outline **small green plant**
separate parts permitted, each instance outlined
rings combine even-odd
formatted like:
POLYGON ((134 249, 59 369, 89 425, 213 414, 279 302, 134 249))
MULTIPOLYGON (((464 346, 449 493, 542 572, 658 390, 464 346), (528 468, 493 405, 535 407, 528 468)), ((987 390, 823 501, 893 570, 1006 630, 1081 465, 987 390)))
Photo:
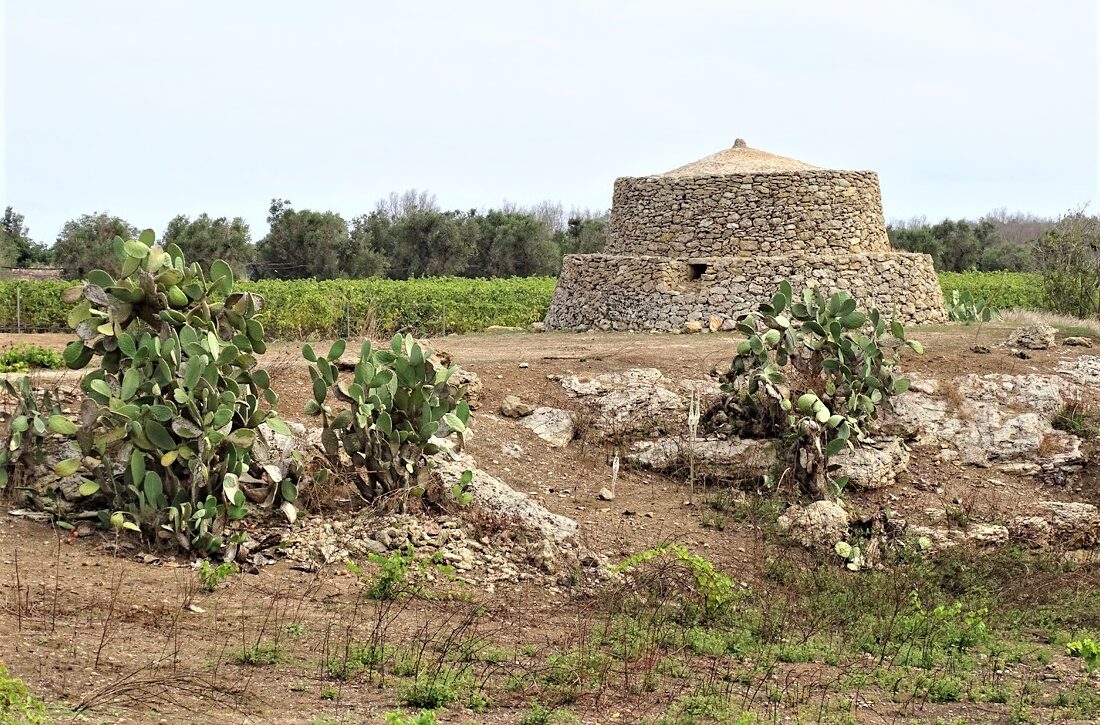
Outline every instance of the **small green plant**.
POLYGON ((519 725, 570 725, 581 722, 576 715, 568 710, 560 708, 551 710, 540 703, 534 703, 522 716, 519 721, 519 725))
POLYGON ((350 561, 345 564, 353 574, 367 585, 365 596, 369 599, 380 601, 388 601, 419 592, 423 585, 428 570, 434 568, 446 571, 435 559, 418 558, 414 549, 411 545, 404 551, 396 551, 385 554, 368 554, 368 561, 379 569, 378 575, 372 576, 356 563, 350 561))
POLYGON ((1000 311, 985 301, 978 298, 969 290, 951 289, 950 301, 945 304, 946 311, 950 320, 967 324, 978 322, 979 328, 982 324, 1000 316, 1000 311))
POLYGON ((843 541, 836 543, 834 548, 837 555, 845 560, 846 568, 853 571, 858 571, 863 564, 863 558, 861 548, 857 545, 854 546, 843 541))
POLYGON ((302 636, 305 632, 305 625, 298 623, 284 624, 283 630, 286 634, 294 636, 302 636))
POLYGON ((384 714, 385 721, 385 725, 436 725, 437 721, 434 711, 429 710, 421 710, 415 715, 411 715, 398 711, 389 712, 384 714))
POLYGON ((1089 638, 1072 641, 1066 644, 1066 651, 1068 655, 1083 658, 1087 672, 1100 671, 1100 644, 1089 638))
POLYGON ((345 388, 339 382, 339 371, 334 363, 346 350, 346 340, 337 340, 325 356, 319 356, 308 344, 303 347, 303 355, 310 364, 313 397, 305 408, 305 414, 322 417, 322 447, 334 466, 339 466, 340 450, 349 457, 356 473, 354 480, 361 495, 369 501, 390 494, 422 496, 427 490, 430 469, 427 457, 439 451, 436 439, 464 432, 470 413, 463 389, 448 382, 459 368, 440 366, 430 351, 422 348, 411 335, 394 335, 389 349, 374 349, 369 339, 363 342, 352 380, 345 388))
POLYGON ((330 686, 325 686, 322 690, 320 695, 322 699, 332 701, 339 700, 340 692, 338 688, 330 686))
POLYGON ((789 282, 782 282, 772 300, 739 319, 737 329, 746 335, 723 378, 726 396, 707 412, 708 427, 716 431, 769 437, 780 436, 788 442, 793 475, 804 490, 820 497, 837 492, 847 481, 842 478, 832 482, 834 491, 827 486, 830 457, 863 442, 881 407, 909 389, 909 380, 896 372, 903 346, 920 353, 923 349, 918 341, 907 339, 904 328, 897 320, 888 323, 876 308, 862 313, 855 299, 842 290, 826 298, 820 289, 805 289, 797 302, 789 282))
POLYGON ((224 562, 216 566, 212 566, 209 561, 204 559, 200 563, 197 573, 201 589, 208 593, 213 591, 216 587, 230 576, 239 572, 239 568, 234 563, 224 562))
POLYGON ((278 645, 258 644, 258 645, 248 648, 239 651, 236 656, 236 660, 239 664, 251 666, 271 666, 280 664, 284 662, 286 658, 286 654, 278 645))
POLYGON ((401 703, 410 707, 426 708, 433 710, 444 707, 457 700, 459 695, 458 686, 458 676, 449 670, 440 668, 418 678, 401 689, 400 696, 401 703))
POLYGON ((613 568, 618 572, 637 568, 658 559, 666 559, 687 568, 693 577, 698 593, 701 597, 705 614, 712 619, 724 614, 748 593, 738 587, 732 578, 716 569, 710 561, 680 545, 663 545, 645 550, 628 558, 613 568))
POLYGON ((49 722, 45 705, 39 698, 31 694, 22 680, 11 675, 4 664, 0 662, 0 722, 7 723, 26 723, 30 725, 37 725, 49 722))
POLYGON ((61 355, 53 350, 30 344, 22 343, 11 347, 0 352, 0 373, 25 372, 31 369, 60 369, 65 367, 65 363, 61 355))

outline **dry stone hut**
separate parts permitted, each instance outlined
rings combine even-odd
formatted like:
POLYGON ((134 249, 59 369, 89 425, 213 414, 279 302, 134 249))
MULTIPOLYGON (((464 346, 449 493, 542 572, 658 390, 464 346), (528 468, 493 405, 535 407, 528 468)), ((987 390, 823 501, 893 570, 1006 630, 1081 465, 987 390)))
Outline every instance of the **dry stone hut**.
POLYGON ((884 223, 878 179, 874 172, 827 170, 748 147, 740 138, 733 147, 664 174, 616 179, 606 249, 600 254, 566 256, 546 321, 547 328, 597 327, 620 330, 680 330, 695 320, 710 328, 732 328, 734 320, 771 296, 780 280, 789 279, 796 289, 808 286, 848 290, 863 304, 874 305, 908 323, 945 321, 942 293, 929 255, 898 252, 890 247, 884 223))

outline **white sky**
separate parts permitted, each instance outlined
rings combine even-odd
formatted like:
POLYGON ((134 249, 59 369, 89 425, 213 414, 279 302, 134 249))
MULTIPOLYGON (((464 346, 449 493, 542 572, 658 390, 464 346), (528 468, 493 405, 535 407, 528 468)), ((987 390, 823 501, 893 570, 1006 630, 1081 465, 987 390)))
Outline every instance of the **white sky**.
POLYGON ((620 0, 355 2, 331 0, 8 0, 4 5, 3 199, 25 215, 34 238, 51 242, 65 219, 103 209, 159 231, 175 213, 244 216, 260 239, 270 198, 289 198, 297 208, 333 209, 350 219, 391 191, 427 187, 445 208, 488 207, 506 199, 526 205, 550 198, 568 206, 607 208, 615 176, 659 173, 731 145, 739 135, 752 146, 827 167, 875 169, 881 176, 887 218, 976 216, 997 207, 1053 215, 1098 198, 1098 8, 1093 0, 778 1, 620 0))

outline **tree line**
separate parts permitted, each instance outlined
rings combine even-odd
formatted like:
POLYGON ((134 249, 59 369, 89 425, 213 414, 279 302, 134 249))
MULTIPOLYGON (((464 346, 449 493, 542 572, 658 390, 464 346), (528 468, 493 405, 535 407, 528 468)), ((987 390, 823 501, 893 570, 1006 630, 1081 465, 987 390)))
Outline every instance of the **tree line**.
MULTIPOLYGON (((567 213, 559 203, 545 202, 529 208, 507 204, 492 210, 442 210, 431 193, 413 190, 378 201, 373 211, 355 217, 349 222, 336 212, 294 208, 289 200, 273 198, 268 213, 269 232, 254 244, 248 224, 241 218, 179 215, 170 220, 160 240, 177 244, 188 258, 207 268, 214 259, 225 259, 243 279, 326 279, 380 277, 399 279, 432 276, 499 277, 557 275, 564 254, 600 252, 605 244, 607 213, 577 210, 567 213)), ((51 247, 32 241, 22 215, 8 207, 4 215, 0 254, 0 267, 58 266, 67 278, 77 278, 97 266, 114 273, 111 247, 114 237, 133 238, 139 229, 127 220, 107 213, 86 214, 66 222, 51 247)))
POLYGON ((929 223, 925 217, 891 222, 887 228, 892 245, 901 250, 930 254, 938 271, 961 272, 970 270, 989 271, 1036 271, 1038 267, 1035 249, 1058 224, 1058 219, 998 209, 976 220, 960 219, 945 219, 938 223, 929 223))

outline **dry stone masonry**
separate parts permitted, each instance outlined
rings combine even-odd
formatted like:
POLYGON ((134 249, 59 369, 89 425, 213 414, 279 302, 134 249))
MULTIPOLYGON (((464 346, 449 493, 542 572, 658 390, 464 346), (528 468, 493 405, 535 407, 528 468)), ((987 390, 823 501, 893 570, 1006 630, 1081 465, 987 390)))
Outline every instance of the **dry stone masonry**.
POLYGON ((861 303, 896 313, 906 324, 945 321, 942 295, 929 255, 892 251, 886 234, 877 175, 873 172, 826 170, 747 147, 739 138, 733 147, 662 175, 616 180, 606 250, 601 254, 566 256, 546 321, 547 327, 678 331, 699 321, 702 329, 732 329, 732 321, 772 295, 778 282, 789 278, 794 286, 849 290, 861 303))

